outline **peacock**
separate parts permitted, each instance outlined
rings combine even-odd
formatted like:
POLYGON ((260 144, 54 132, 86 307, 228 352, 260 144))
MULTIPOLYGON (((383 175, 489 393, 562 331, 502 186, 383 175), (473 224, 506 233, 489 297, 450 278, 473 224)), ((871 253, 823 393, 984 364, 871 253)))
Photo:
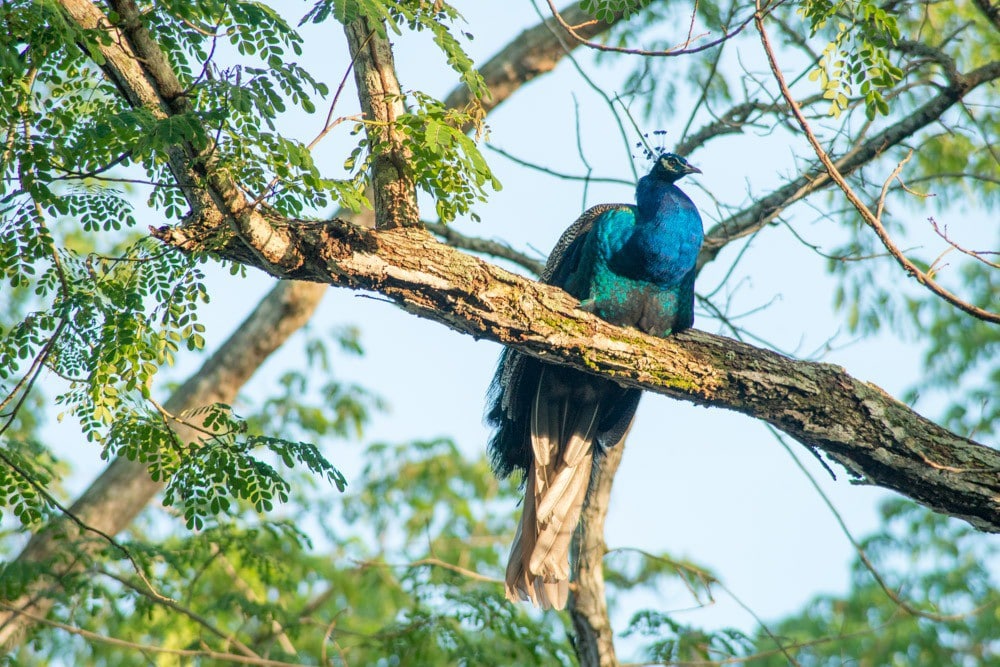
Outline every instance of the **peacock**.
MULTIPOLYGON (((494 429, 488 448, 494 471, 501 479, 517 471, 523 472, 525 497, 506 572, 506 595, 511 601, 528 600, 542 608, 564 609, 568 599, 570 574, 570 544, 588 493, 595 456, 622 440, 630 426, 642 392, 563 365, 551 364, 508 348, 503 351, 487 397, 486 423, 494 429)), ((702 172, 675 153, 658 154, 649 173, 638 181, 635 204, 603 204, 588 209, 563 234, 550 254, 541 279, 581 300, 581 308, 617 325, 633 327, 662 338, 693 325, 695 265, 703 239, 702 220, 693 202, 675 183, 685 175, 702 172)))

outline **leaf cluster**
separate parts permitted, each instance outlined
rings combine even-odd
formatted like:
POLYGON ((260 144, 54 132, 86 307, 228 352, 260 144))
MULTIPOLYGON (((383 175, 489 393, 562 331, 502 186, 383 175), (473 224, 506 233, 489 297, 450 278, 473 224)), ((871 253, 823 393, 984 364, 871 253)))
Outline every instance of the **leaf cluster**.
MULTIPOLYGON (((485 202, 487 198, 486 185, 499 192, 501 187, 475 142, 465 131, 465 127, 473 120, 468 113, 449 109, 431 97, 416 92, 410 95, 415 107, 399 119, 398 128, 406 137, 412 158, 410 162, 417 177, 417 186, 434 198, 436 212, 441 222, 448 223, 460 215, 468 215, 478 222, 480 217, 472 211, 476 202, 485 202)), ((373 152, 380 150, 373 146, 373 152)))
MULTIPOLYGON (((160 595, 176 602, 167 607, 136 577, 131 564, 111 549, 100 556, 101 570, 74 580, 74 599, 89 602, 57 608, 55 617, 68 623, 82 623, 104 635, 164 648, 206 648, 230 652, 234 639, 270 657, 304 664, 573 665, 565 627, 555 616, 535 617, 503 599, 501 585, 473 580, 464 571, 493 575, 499 572, 501 552, 495 526, 512 524, 514 485, 502 487, 488 475, 487 461, 464 459, 452 441, 436 441, 372 446, 365 470, 347 496, 332 498, 295 487, 286 508, 290 515, 280 520, 252 514, 241 519, 206 523, 201 531, 168 531, 164 538, 163 516, 149 517, 122 543, 160 595), (329 523, 328 537, 310 540, 303 529, 318 513, 329 523), (372 540, 368 514, 379 517, 380 539, 372 540), (427 560, 458 565, 457 571, 430 564, 427 560), (447 518, 451 506, 459 519, 447 518), (142 524, 152 529, 143 537, 142 524)), ((145 665, 142 653, 97 643, 84 643, 44 629, 36 646, 22 647, 15 656, 21 665, 44 664, 47 658, 85 659, 89 665, 145 665)))
POLYGON ((651 3, 650 0, 583 0, 580 4, 581 8, 592 16, 601 21, 612 23, 617 16, 628 17, 651 3))
POLYGON ((714 631, 707 631, 677 621, 670 615, 648 610, 643 610, 633 615, 623 636, 630 637, 645 637, 653 640, 644 648, 644 653, 649 660, 666 663, 695 663, 719 660, 726 657, 734 657, 753 652, 755 646, 753 638, 736 629, 725 629, 714 631))
POLYGON ((854 0, 834 3, 829 0, 809 0, 798 5, 797 12, 806 20, 812 36, 828 31, 836 23, 835 33, 823 52, 809 78, 820 83, 824 99, 830 100, 829 114, 836 117, 849 108, 856 86, 863 99, 867 117, 870 121, 878 114, 889 115, 889 106, 884 94, 903 79, 904 71, 893 63, 889 47, 900 39, 900 32, 895 15, 871 0, 854 0))
POLYGON ((52 517, 55 511, 49 501, 48 490, 44 495, 39 489, 50 489, 53 483, 64 472, 63 468, 37 440, 5 439, 3 451, 0 455, 0 507, 12 513, 22 526, 34 526, 52 517))

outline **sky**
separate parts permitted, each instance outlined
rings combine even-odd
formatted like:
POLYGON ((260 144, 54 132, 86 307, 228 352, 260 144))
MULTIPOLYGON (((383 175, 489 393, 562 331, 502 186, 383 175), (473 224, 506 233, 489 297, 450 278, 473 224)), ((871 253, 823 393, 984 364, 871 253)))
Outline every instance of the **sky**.
MULTIPOLYGON (((812 595, 846 591, 853 548, 835 518, 791 456, 759 422, 738 414, 648 395, 643 400, 615 483, 606 535, 609 547, 632 547, 687 558, 710 567, 736 596, 762 618, 773 619, 800 608, 812 595)), ((501 348, 407 314, 384 301, 346 290, 331 289, 310 326, 313 333, 352 323, 360 328, 365 357, 337 359, 336 377, 374 388, 388 401, 389 412, 374 419, 364 436, 365 443, 450 436, 471 457, 483 452, 488 433, 482 423, 484 395, 501 348)), ((757 237, 732 276, 725 278, 740 246, 729 248, 699 276, 698 290, 705 293, 723 281, 737 312, 767 306, 741 323, 793 356, 809 356, 832 338, 836 345, 823 358, 897 396, 919 379, 920 349, 884 336, 854 342, 832 304, 836 283, 825 273, 826 262, 782 228, 770 228, 757 237)), ((530 84, 489 116, 490 142, 526 160, 570 173, 582 173, 577 135, 595 175, 631 179, 629 160, 634 148, 623 145, 607 107, 568 62, 530 84)), ((586 205, 633 199, 629 187, 593 184, 589 188, 529 171, 487 150, 486 155, 504 187, 477 210, 483 222, 459 221, 455 228, 467 234, 504 240, 541 258, 586 205)), ((679 183, 701 209, 708 227, 718 218, 707 192, 737 203, 778 183, 808 149, 805 140, 750 134, 725 142, 726 149, 698 152, 688 158, 705 173, 679 183)), ((243 282, 220 270, 208 275, 212 306, 201 311, 210 353, 273 285, 272 279, 255 271, 243 282)), ((538 18, 529 2, 490 3, 457 1, 476 39, 466 45, 477 63, 486 59, 538 18)), ((792 442, 791 449, 829 497, 855 536, 862 536, 877 527, 877 505, 889 492, 853 484, 836 464, 837 481, 802 447, 792 442)), ((721 594, 714 604, 696 609, 683 591, 667 591, 663 596, 635 595, 625 601, 615 613, 616 629, 622 629, 629 613, 642 605, 677 612, 677 620, 710 627, 734 626, 751 632, 756 622, 737 602, 721 594)), ((402 86, 444 96, 456 80, 425 35, 395 37, 396 60, 402 86)), ((306 26, 303 65, 334 88, 349 62, 341 34, 306 26)), ((69 489, 79 491, 101 470, 102 463, 67 424, 50 426, 57 441, 64 440, 77 469, 69 489)), ((263 397, 285 366, 304 363, 298 338, 276 354, 246 388, 250 396, 263 397)), ((338 177, 352 142, 344 129, 326 138, 315 153, 322 170, 338 177)), ((361 470, 361 444, 334 443, 325 453, 350 478, 361 470)), ((578 53, 582 66, 612 94, 627 67, 596 67, 590 54, 578 53)), ((283 128, 308 143, 323 121, 323 111, 311 116, 291 113, 283 128)), ((844 239, 829 223, 810 223, 803 228, 810 241, 831 247, 844 239)), ((739 55, 744 67, 764 71, 763 54, 747 49, 739 55)), ((188 356, 170 376, 176 379, 197 367, 201 360, 188 356)), ((721 334, 718 322, 699 314, 695 327, 721 334)), ((357 113, 352 85, 337 114, 357 113)), ((682 119, 694 101, 679 97, 670 101, 682 119)), ((679 135, 680 127, 669 123, 665 128, 667 145, 679 135)), ((306 4, 286 2, 292 16, 304 13, 306 4)), ((928 403, 920 411, 933 417, 935 405, 928 403)), ((635 165, 641 174, 647 165, 639 155, 635 165)), ((140 219, 140 224, 161 224, 157 219, 140 219)))

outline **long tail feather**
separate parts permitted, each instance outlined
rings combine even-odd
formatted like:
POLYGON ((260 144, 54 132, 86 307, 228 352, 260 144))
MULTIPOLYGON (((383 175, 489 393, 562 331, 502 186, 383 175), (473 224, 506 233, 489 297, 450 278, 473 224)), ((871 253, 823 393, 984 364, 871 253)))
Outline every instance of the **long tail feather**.
POLYGON ((548 581, 569 579, 569 547, 585 500, 592 467, 592 456, 587 456, 581 464, 565 471, 570 478, 562 493, 555 499, 544 498, 542 502, 551 503, 552 509, 547 522, 535 521, 538 533, 529 562, 529 571, 548 581))
POLYGON ((568 599, 568 580, 550 583, 545 581, 540 577, 534 576, 528 571, 528 562, 534 549, 535 534, 534 493, 534 475, 529 471, 527 492, 525 498, 525 507, 519 522, 510 554, 505 579, 505 590, 507 599, 513 602, 525 600, 542 609, 564 609, 568 599))
POLYGON ((569 486, 583 482, 585 488, 589 478, 590 462, 584 459, 592 458, 593 436, 594 427, 600 407, 599 403, 593 407, 586 427, 569 433, 569 440, 562 455, 558 457, 558 462, 550 467, 555 474, 550 474, 548 484, 537 507, 537 522, 544 524, 550 521, 555 510, 566 497, 575 497, 577 490, 571 491, 569 486), (587 477, 582 477, 579 473, 581 467, 586 467, 587 477))
POLYGON ((582 401, 571 399, 572 392, 553 391, 547 372, 543 370, 532 406, 530 423, 533 460, 527 475, 524 508, 510 556, 506 576, 506 591, 509 599, 531 600, 536 606, 564 608, 568 598, 570 572, 569 553, 571 543, 586 497, 593 460, 593 445, 602 401, 582 401))

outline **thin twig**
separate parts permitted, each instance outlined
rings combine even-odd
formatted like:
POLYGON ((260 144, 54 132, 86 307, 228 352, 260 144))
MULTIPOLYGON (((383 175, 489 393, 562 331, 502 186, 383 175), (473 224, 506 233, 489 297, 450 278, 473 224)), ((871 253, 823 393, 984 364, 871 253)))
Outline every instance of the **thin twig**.
POLYGON ((633 551, 649 559, 665 563, 680 571, 690 571, 702 578, 706 586, 713 584, 717 586, 722 590, 757 622, 763 631, 774 643, 790 664, 801 667, 800 663, 790 654, 786 648, 758 614, 738 597, 718 578, 698 568, 636 548, 615 549, 615 551, 633 551))
POLYGON ((621 185, 631 187, 635 187, 635 181, 612 177, 604 177, 577 175, 559 171, 537 164, 516 156, 505 150, 491 143, 483 143, 486 148, 519 165, 559 179, 574 181, 586 181, 590 183, 601 183, 621 185))
POLYGON ((408 563, 396 564, 368 560, 366 561, 356 561, 359 567, 363 569, 371 567, 413 569, 423 567, 437 567, 457 573, 471 580, 500 585, 504 583, 503 580, 480 574, 477 572, 447 562, 433 557, 428 557, 408 563))
POLYGON ((992 251, 976 251, 967 249, 953 241, 947 234, 947 225, 942 232, 937 222, 934 217, 929 217, 928 220, 937 234, 950 245, 954 248, 965 254, 974 258, 992 268, 1000 270, 1000 263, 995 263, 985 259, 985 255, 1000 255, 1000 252, 992 251))
POLYGON ((227 643, 231 643, 245 655, 252 657, 260 657, 257 653, 233 636, 225 633, 214 625, 207 619, 174 600, 152 596, 145 590, 133 582, 106 569, 97 569, 100 573, 130 589, 136 593, 152 600, 157 604, 183 615, 227 643))
MULTIPOLYGON (((566 44, 562 37, 555 28, 545 21, 536 0, 532 0, 532 4, 539 18, 543 19, 543 23, 562 47, 566 58, 591 89, 605 101, 614 117, 626 151, 631 155, 630 143, 627 133, 619 115, 615 112, 614 101, 605 90, 594 81, 586 72, 573 55, 571 46, 566 44)), ((637 182, 638 176, 633 160, 629 159, 627 163, 632 171, 633 179, 637 182)), ((548 5, 552 7, 551 0, 548 5)), ((561 16, 556 18, 561 20, 561 16)))
POLYGON ((754 16, 749 17, 740 23, 736 29, 731 31, 724 30, 723 35, 716 39, 696 47, 689 47, 692 42, 710 34, 705 33, 692 37, 690 32, 686 41, 669 49, 661 50, 647 50, 613 46, 590 41, 577 33, 578 26, 571 26, 565 21, 559 11, 551 0, 546 0, 552 14, 558 24, 577 42, 592 49, 600 51, 652 57, 671 57, 701 52, 719 45, 739 34, 754 20, 754 16))

